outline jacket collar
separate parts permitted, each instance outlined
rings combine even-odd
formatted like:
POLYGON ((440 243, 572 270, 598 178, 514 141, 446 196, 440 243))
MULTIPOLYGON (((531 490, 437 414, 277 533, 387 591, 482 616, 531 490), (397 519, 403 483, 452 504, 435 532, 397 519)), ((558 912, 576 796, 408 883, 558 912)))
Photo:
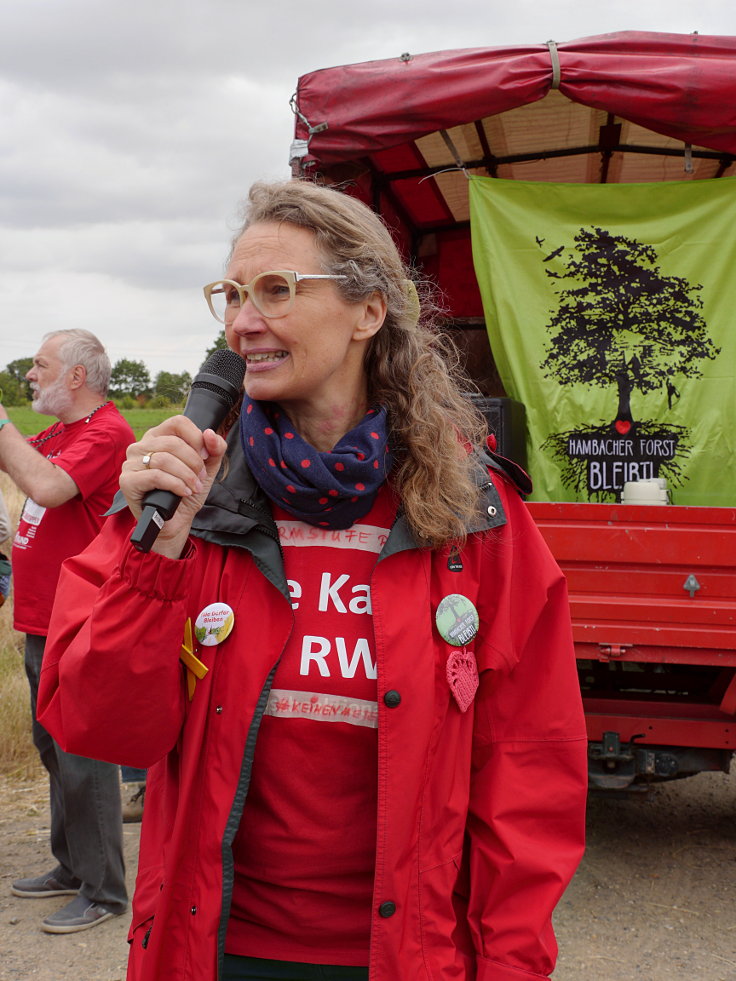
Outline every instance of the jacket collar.
MULTIPOLYGON (((244 458, 238 428, 236 424, 227 435, 228 449, 221 469, 203 506, 194 519, 191 531, 193 536, 219 545, 245 548, 252 553, 258 565, 271 581, 288 597, 288 590, 284 577, 277 529, 266 497, 255 480, 244 458)), ((489 476, 489 469, 508 475, 504 466, 491 454, 484 451, 479 454, 475 477, 480 490, 479 509, 467 528, 468 534, 483 532, 505 525, 506 517, 500 496, 489 476)), ((414 536, 403 513, 399 513, 379 557, 379 561, 405 550, 423 547, 423 543, 414 536)), ((125 497, 118 491, 107 514, 117 513, 126 507, 125 497)))
MULTIPOLYGON (((478 511, 467 527, 468 534, 478 533, 502 526, 506 523, 506 517, 499 493, 489 477, 488 469, 502 471, 502 467, 485 451, 478 456, 478 465, 475 472, 476 481, 480 489, 480 495, 478 511)), ((405 550, 424 547, 422 542, 414 536, 403 513, 399 512, 388 538, 379 556, 379 561, 405 550)))

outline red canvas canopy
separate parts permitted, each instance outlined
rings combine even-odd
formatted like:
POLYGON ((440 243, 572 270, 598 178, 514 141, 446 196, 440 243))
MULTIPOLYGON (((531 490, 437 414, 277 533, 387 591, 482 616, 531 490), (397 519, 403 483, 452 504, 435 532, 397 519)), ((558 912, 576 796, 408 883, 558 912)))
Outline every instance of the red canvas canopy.
POLYGON ((630 182, 715 178, 736 173, 736 37, 623 32, 555 44, 470 49, 415 55, 319 70, 300 78, 293 105, 297 115, 292 158, 293 171, 340 185, 381 211, 406 251, 440 282, 456 319, 468 323, 482 315, 470 254, 466 175, 476 174, 507 179, 573 182, 630 182))

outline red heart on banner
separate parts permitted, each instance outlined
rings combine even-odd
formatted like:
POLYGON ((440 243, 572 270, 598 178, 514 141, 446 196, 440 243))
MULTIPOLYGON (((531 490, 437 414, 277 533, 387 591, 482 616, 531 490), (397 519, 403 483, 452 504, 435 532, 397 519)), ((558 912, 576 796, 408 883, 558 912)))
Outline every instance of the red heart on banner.
POLYGON ((630 430, 632 425, 631 422, 624 420, 617 420, 615 423, 615 428, 620 435, 626 435, 630 430))

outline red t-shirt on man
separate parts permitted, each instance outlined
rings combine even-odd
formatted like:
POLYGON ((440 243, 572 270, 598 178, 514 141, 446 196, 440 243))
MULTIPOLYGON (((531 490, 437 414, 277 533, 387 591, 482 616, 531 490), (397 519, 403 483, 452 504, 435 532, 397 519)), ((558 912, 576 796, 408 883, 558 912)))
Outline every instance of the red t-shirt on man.
POLYGON ((78 487, 79 493, 60 506, 46 509, 27 497, 13 543, 12 564, 14 583, 14 625, 16 630, 29 634, 46 636, 61 565, 65 559, 82 551, 96 536, 119 485, 119 478, 127 447, 134 439, 133 430, 110 401, 86 417, 68 425, 58 422, 29 440, 40 452, 68 474, 78 487))

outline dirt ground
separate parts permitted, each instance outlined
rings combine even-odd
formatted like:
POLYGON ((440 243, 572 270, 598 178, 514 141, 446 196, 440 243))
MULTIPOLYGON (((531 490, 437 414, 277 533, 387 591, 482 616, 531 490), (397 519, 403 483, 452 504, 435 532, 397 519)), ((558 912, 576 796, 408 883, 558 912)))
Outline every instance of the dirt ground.
MULTIPOLYGON (((554 981, 736 981, 736 774, 705 774, 659 788, 645 799, 591 799, 589 809, 587 854, 576 877, 560 903, 555 919, 561 953, 554 981)), ((122 981, 125 976, 127 914, 83 933, 64 936, 46 935, 38 929, 41 918, 67 902, 65 897, 38 900, 20 899, 10 895, 10 882, 17 877, 39 873, 49 868, 47 798, 43 780, 18 784, 0 780, 0 981, 122 981)), ((139 825, 125 825, 125 850, 131 891, 137 857, 139 825)))

